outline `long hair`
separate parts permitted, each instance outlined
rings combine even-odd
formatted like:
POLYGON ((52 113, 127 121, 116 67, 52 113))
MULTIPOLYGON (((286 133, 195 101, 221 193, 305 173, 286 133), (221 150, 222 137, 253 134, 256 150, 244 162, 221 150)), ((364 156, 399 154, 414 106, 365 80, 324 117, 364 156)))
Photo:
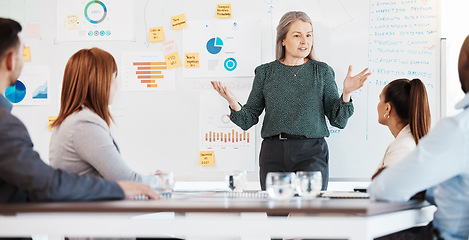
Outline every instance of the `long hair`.
POLYGON ((51 125, 54 127, 59 125, 70 115, 81 110, 84 105, 93 111, 98 115, 110 126, 112 119, 108 106, 109 102, 110 90, 113 74, 117 74, 117 66, 114 57, 107 52, 98 48, 92 48, 90 49, 83 49, 74 54, 69 60, 66 65, 63 80, 60 111, 57 120, 51 125))
POLYGON ((394 108, 398 116, 404 124, 409 124, 413 137, 416 143, 424 136, 428 133, 431 125, 431 118, 429 104, 426 89, 423 83, 420 79, 415 79, 411 80, 405 79, 398 79, 391 82, 386 86, 385 93, 385 102, 391 104, 394 108))
POLYGON ((0 19, 0 60, 4 60, 3 59, 5 55, 10 49, 18 47, 19 49, 20 40, 18 36, 18 33, 22 31, 22 28, 20 24, 14 20, 11 19, 1 18, 0 19))
MULTIPOLYGON (((298 20, 302 20, 301 21, 310 23, 312 27, 312 22, 308 15, 306 13, 299 11, 291 11, 286 13, 285 13, 280 20, 278 26, 277 26, 276 49, 276 59, 279 60, 285 57, 285 48, 282 44, 282 42, 285 38, 290 28, 290 25, 294 22, 298 20)), ((315 60, 314 55, 313 46, 311 46, 311 51, 309 55, 307 57, 312 60, 315 60)))

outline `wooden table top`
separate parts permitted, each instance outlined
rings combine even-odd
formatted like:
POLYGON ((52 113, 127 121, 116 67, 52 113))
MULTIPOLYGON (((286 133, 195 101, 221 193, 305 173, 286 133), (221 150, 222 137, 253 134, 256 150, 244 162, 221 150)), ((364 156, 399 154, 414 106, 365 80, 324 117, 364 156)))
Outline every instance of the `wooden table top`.
POLYGON ((0 204, 0 215, 13 215, 19 213, 124 213, 176 212, 178 213, 201 212, 215 213, 258 212, 264 212, 272 214, 304 213, 309 214, 345 214, 369 216, 409 209, 417 209, 430 205, 426 202, 413 200, 407 202, 397 203, 378 202, 368 199, 334 199, 320 198, 309 200, 303 200, 300 198, 295 198, 289 201, 277 201, 266 199, 232 198, 210 197, 196 197, 192 196, 184 198, 175 198, 155 200, 133 200, 111 201, 75 202, 30 203, 16 203, 0 204))

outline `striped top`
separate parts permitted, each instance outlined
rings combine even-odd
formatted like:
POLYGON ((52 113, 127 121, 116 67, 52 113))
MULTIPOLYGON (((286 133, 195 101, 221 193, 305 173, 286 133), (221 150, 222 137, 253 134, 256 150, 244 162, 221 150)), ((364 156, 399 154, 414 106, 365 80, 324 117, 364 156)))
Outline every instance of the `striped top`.
POLYGON ((273 136, 283 133, 303 135, 309 138, 322 138, 330 135, 326 122, 326 116, 331 125, 343 129, 346 125, 348 118, 353 114, 354 108, 352 102, 345 103, 339 95, 333 70, 327 63, 311 60, 299 66, 288 66, 277 60, 258 66, 255 70, 255 76, 252 89, 246 104, 238 111, 231 110, 230 120, 244 130, 248 129, 258 123, 261 114, 265 108, 265 115, 261 132, 262 138, 273 136))

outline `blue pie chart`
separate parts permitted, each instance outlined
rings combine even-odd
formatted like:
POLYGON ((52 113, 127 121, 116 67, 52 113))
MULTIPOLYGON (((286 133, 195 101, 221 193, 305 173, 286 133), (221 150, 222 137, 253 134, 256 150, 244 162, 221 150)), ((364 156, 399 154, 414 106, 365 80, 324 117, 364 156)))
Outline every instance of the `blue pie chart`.
POLYGON ((224 62, 224 66, 226 70, 231 71, 235 70, 237 66, 237 61, 233 58, 227 58, 224 62))
POLYGON ((5 95, 8 100, 13 103, 18 103, 22 101, 25 98, 26 94, 26 88, 24 84, 20 81, 18 80, 15 85, 8 87, 5 92, 5 95))
POLYGON ((223 41, 218 37, 214 38, 212 38, 207 42, 206 47, 208 52, 212 54, 216 54, 220 52, 222 48, 223 44, 223 41))

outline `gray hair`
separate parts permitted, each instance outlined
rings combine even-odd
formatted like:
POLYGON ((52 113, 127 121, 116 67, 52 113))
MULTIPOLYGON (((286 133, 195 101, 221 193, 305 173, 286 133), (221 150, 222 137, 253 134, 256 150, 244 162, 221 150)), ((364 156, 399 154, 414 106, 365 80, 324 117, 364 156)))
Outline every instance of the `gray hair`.
MULTIPOLYGON (((286 36, 290 28, 291 23, 295 22, 295 21, 299 20, 310 23, 312 26, 312 21, 306 13, 299 11, 291 11, 286 13, 285 13, 280 20, 279 23, 277 27, 276 48, 276 59, 279 60, 285 57, 285 48, 282 44, 282 43, 286 36)), ((310 59, 314 60, 313 46, 311 46, 311 51, 309 55, 307 57, 310 59)))

